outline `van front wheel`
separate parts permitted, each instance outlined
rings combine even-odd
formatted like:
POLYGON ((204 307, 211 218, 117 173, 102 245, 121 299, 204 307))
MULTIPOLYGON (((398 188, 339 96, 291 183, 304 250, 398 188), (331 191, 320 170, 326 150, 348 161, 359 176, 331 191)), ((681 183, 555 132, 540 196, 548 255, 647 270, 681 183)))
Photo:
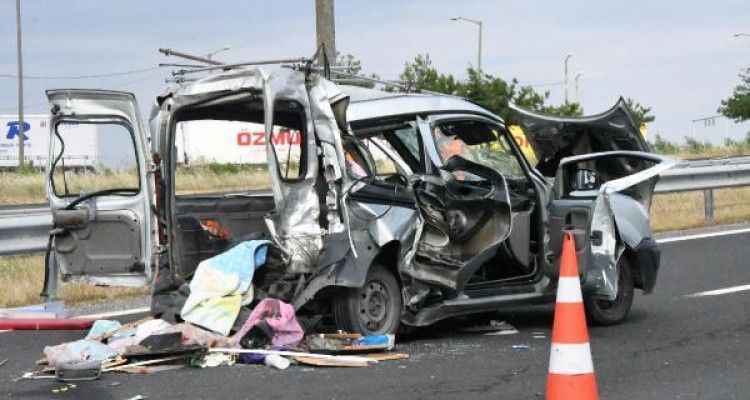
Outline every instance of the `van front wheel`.
POLYGON ((333 315, 337 328, 349 332, 359 333, 366 335, 395 334, 399 327, 402 304, 399 284, 394 275, 383 266, 377 263, 372 265, 368 273, 364 286, 360 288, 346 289, 333 299, 333 315))
POLYGON ((590 321, 595 324, 605 326, 618 324, 625 320, 630 312, 634 298, 634 284, 632 276, 631 268, 626 257, 622 255, 618 263, 618 288, 615 300, 612 301, 593 296, 585 296, 584 301, 586 313, 590 321))

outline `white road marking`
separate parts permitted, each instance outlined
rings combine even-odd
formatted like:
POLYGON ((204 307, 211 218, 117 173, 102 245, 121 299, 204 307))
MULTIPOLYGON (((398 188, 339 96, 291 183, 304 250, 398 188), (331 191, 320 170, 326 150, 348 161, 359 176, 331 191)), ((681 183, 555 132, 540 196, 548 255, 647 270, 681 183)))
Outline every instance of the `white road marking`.
POLYGON ((731 235, 735 235, 745 233, 750 233, 750 228, 742 228, 744 229, 739 229, 707 233, 690 235, 670 237, 666 238, 658 239, 657 243, 661 244, 675 242, 691 240, 725 236, 731 235))
POLYGON ((727 294, 750 290, 750 285, 743 285, 739 286, 736 286, 725 288, 707 291, 690 294, 684 296, 693 298, 697 297, 712 296, 727 294))
POLYGON ((102 319, 135 314, 146 313, 150 311, 150 307, 144 307, 140 308, 137 308, 125 310, 110 312, 94 314, 84 315, 77 316, 72 318, 81 319, 102 319))

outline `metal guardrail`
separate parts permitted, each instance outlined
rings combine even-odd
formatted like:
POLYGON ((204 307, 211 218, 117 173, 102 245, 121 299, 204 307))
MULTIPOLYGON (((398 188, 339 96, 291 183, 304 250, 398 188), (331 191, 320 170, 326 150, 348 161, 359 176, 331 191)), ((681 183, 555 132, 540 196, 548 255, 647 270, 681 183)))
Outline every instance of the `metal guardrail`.
MULTIPOLYGON (((704 191, 706 221, 714 221, 714 189, 750 186, 750 157, 738 157, 736 158, 686 161, 679 164, 674 168, 662 173, 659 181, 655 189, 655 193, 660 194, 694 191, 704 191)), ((48 205, 10 206, 0 207, 0 256, 7 255, 42 252, 46 250, 49 231, 52 227, 52 217, 48 205)))
POLYGON ((710 222, 714 222, 714 190, 718 189, 735 187, 750 186, 750 157, 734 157, 736 158, 685 161, 673 168, 662 173, 655 189, 655 193, 660 194, 693 191, 703 191, 704 201, 704 211, 705 219, 710 222))
POLYGON ((52 227, 52 215, 47 205, 32 205, 28 206, 17 206, 3 207, 0 211, 0 244, 0 255, 13 255, 18 254, 42 252, 46 250, 49 232, 52 227))

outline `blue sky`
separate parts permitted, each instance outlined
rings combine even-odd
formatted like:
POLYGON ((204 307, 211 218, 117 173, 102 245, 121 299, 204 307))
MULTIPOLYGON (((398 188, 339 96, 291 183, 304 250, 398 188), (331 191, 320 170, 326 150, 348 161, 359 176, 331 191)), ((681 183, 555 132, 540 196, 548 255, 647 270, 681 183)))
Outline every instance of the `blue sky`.
MULTIPOLYGON (((721 99, 727 97, 738 81, 737 74, 750 64, 750 38, 731 38, 735 32, 750 32, 750 2, 741 0, 691 1, 664 0, 660 1, 601 2, 576 0, 563 2, 545 1, 381 1, 339 0, 336 5, 337 50, 360 57, 366 73, 374 72, 386 78, 397 78, 405 62, 420 53, 429 53, 438 69, 461 77, 476 58, 476 27, 448 20, 456 15, 484 20, 483 70, 508 79, 516 76, 522 83, 537 84, 562 81, 564 55, 572 52, 570 98, 575 96, 571 76, 582 70, 580 100, 588 114, 608 109, 621 94, 653 107, 657 120, 649 129, 676 141, 689 134, 702 139, 720 140, 725 136, 744 137, 750 125, 719 122, 714 127, 692 124, 691 120, 715 114, 721 99)), ((314 51, 314 1, 228 1, 192 2, 167 0, 93 1, 61 1, 23 0, 25 74, 41 76, 66 76, 105 73, 147 68, 170 61, 155 51, 163 46, 202 54, 229 44, 232 49, 218 57, 228 61, 309 55, 314 51)), ((162 88, 169 70, 158 70, 127 76, 87 80, 49 79, 25 81, 26 112, 46 112, 45 88, 86 87, 117 89, 135 92, 145 111, 162 88)), ((15 74, 15 2, 7 0, 0 3, 0 74, 15 74)), ((0 114, 16 112, 16 81, 0 77, 0 114)), ((552 103, 562 102, 562 86, 539 87, 550 91, 552 103)))

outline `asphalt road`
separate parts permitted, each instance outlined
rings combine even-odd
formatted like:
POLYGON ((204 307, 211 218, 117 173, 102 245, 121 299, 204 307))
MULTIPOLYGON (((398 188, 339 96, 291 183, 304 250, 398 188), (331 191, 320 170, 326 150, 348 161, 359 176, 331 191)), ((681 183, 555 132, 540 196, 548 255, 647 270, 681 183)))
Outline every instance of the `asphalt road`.
MULTIPOLYGON (((150 375, 107 375, 100 381, 83 383, 63 394, 52 394, 50 390, 61 385, 53 381, 29 381, 12 383, 12 378, 31 368, 45 346, 79 338, 82 334, 60 332, 0 333, 0 359, 10 359, 0 369, 0 398, 47 399, 52 398, 89 399, 127 399, 139 394, 152 399, 387 399, 543 399, 547 367, 552 307, 534 307, 499 313, 492 318, 507 320, 520 330, 519 334, 507 336, 457 333, 456 328, 463 322, 455 321, 428 329, 408 341, 400 341, 397 350, 411 354, 409 360, 384 362, 370 368, 354 369, 335 369, 296 367, 281 371, 259 366, 239 366, 171 371, 150 375), (544 332, 545 339, 533 339, 533 332, 544 332), (528 345, 529 349, 513 349, 518 344, 528 345)), ((637 297, 631 317, 624 325, 589 329, 601 399, 747 399, 750 388, 750 291, 687 298, 692 293, 750 284, 750 233, 668 243, 663 245, 663 262, 655 294, 637 297)))

